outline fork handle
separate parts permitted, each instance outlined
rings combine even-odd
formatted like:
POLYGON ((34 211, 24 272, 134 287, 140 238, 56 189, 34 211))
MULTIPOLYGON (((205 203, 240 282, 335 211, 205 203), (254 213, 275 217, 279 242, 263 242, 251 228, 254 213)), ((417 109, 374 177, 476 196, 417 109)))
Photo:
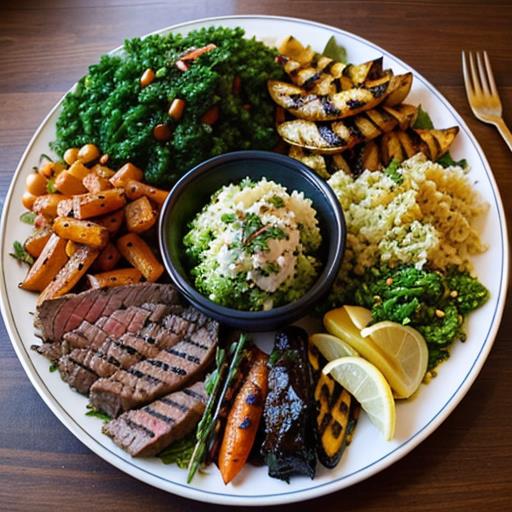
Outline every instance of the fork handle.
POLYGON ((512 134, 502 118, 498 118, 495 123, 494 123, 503 138, 507 144, 510 150, 512 151, 512 134))

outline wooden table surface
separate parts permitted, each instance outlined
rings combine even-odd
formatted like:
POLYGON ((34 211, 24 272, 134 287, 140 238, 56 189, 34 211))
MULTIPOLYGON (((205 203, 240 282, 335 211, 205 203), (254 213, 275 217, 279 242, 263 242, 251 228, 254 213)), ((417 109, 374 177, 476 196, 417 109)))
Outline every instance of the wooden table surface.
MULTIPOLYGON (((512 202, 512 156, 493 127, 481 124, 472 116, 466 101, 460 68, 460 49, 486 49, 490 52, 508 123, 512 127, 512 2, 440 1, 315 1, 289 0, 231 1, 85 0, 2 0, 0 14, 0 198, 4 198, 16 165, 32 134, 52 106, 101 54, 121 44, 124 38, 138 36, 172 24, 202 17, 230 14, 268 14, 303 17, 340 27, 369 39, 406 61, 439 88, 465 119, 483 147, 499 184, 510 223, 512 202)), ((279 507, 283 510, 308 510, 312 507, 325 510, 376 511, 512 511, 512 364, 512 312, 509 304, 494 347, 479 377, 463 401, 441 427, 409 455, 385 471, 360 484, 313 502, 279 507)), ((87 510, 118 510, 213 511, 222 507, 194 502, 162 492, 127 476, 89 451, 57 420, 33 389, 13 350, 4 326, 0 321, 0 511, 87 510)))

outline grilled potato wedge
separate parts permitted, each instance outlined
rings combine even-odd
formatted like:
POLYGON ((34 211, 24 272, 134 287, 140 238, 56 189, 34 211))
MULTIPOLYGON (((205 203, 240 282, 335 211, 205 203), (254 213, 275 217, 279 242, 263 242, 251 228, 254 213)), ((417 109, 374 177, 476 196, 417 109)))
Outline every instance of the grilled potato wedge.
POLYGON ((298 118, 310 121, 329 121, 352 116, 375 107, 397 88, 401 86, 403 80, 403 76, 390 76, 386 75, 378 79, 365 82, 364 86, 349 89, 333 94, 321 95, 310 93, 303 88, 286 82, 271 80, 267 84, 270 95, 276 104, 298 118))
POLYGON ((278 134, 289 144, 302 147, 323 154, 332 154, 344 151, 362 142, 371 140, 382 134, 390 131, 398 125, 405 129, 413 123, 417 113, 417 108, 410 105, 401 105, 393 109, 389 108, 383 109, 376 108, 362 113, 342 121, 336 121, 329 123, 318 123, 297 119, 283 122, 277 126, 278 134))
POLYGON ((300 161, 311 168, 320 176, 327 179, 336 172, 341 170, 349 174, 351 173, 350 168, 347 162, 344 158, 342 154, 326 155, 321 154, 304 149, 297 146, 291 146, 289 152, 290 157, 300 161))
POLYGON ((387 106, 394 106, 399 104, 405 100, 410 91, 412 85, 413 77, 412 73, 410 72, 402 75, 397 75, 398 82, 386 97, 383 103, 387 106))
POLYGON ((379 78, 390 71, 383 72, 383 61, 382 57, 358 65, 348 64, 335 61, 314 51, 309 47, 304 47, 294 36, 286 36, 278 45, 284 70, 289 76, 293 83, 315 94, 333 94, 340 90, 345 90, 362 85, 367 80, 373 80, 379 78))
POLYGON ((384 135, 380 138, 358 146, 344 155, 352 173, 357 175, 366 169, 376 170, 386 166, 394 159, 400 162, 420 152, 424 154, 432 161, 436 161, 448 151, 458 132, 458 126, 445 129, 420 130, 416 129, 395 130, 384 135))
POLYGON ((427 146, 428 150, 427 156, 434 161, 438 159, 446 153, 447 153, 459 131, 459 127, 452 127, 447 129, 415 130, 414 131, 427 146))

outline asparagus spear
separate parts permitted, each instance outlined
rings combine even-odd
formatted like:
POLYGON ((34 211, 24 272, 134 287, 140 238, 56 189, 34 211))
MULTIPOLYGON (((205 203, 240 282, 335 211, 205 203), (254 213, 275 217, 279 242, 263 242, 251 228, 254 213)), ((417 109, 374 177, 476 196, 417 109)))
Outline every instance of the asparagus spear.
POLYGON ((236 374, 243 357, 244 350, 247 340, 246 336, 242 334, 238 342, 233 343, 230 352, 232 356, 231 362, 228 367, 228 362, 226 358, 226 351, 223 349, 217 349, 216 358, 216 368, 208 380, 206 386, 208 391, 210 391, 209 398, 202 417, 197 427, 196 434, 196 444, 189 463, 188 468, 187 482, 190 483, 199 468, 206 458, 208 448, 210 447, 215 436, 215 429, 224 398, 236 374))

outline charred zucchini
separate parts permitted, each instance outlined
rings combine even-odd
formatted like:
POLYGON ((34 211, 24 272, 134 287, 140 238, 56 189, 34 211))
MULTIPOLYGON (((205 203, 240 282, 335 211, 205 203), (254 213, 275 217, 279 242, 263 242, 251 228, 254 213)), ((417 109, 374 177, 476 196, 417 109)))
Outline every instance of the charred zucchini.
POLYGON ((291 146, 288 154, 290 157, 300 161, 311 168, 320 176, 327 179, 336 172, 342 170, 347 173, 351 172, 348 164, 342 154, 325 155, 296 146, 291 146))
POLYGON ((317 453, 320 461, 326 468, 334 468, 340 460, 347 443, 347 437, 350 414, 353 401, 351 395, 344 389, 331 377, 322 373, 322 368, 327 362, 313 344, 309 341, 308 348, 308 359, 313 371, 313 378, 315 385, 314 397, 317 405, 317 417, 316 421, 317 433, 317 453))
POLYGON ((296 39, 292 36, 286 36, 278 46, 278 50, 281 56, 280 60, 284 70, 288 75, 293 83, 315 94, 332 94, 338 91, 360 86, 368 80, 375 80, 390 72, 383 70, 383 57, 356 65, 339 62, 313 51, 310 47, 305 47, 296 39))
MULTIPOLYGON (((289 83, 270 79, 267 84, 270 95, 276 104, 284 108, 289 112, 299 118, 309 121, 329 121, 352 116, 375 107, 398 88, 403 87, 404 76, 397 76, 385 75, 380 78, 366 82, 360 86, 334 93, 327 93, 317 94, 309 91, 305 88, 289 83)), ((388 102, 389 105, 395 105, 395 102, 388 102)))
POLYGON ((383 109, 377 108, 359 114, 342 121, 336 121, 329 123, 319 123, 297 119, 283 122, 277 126, 278 134, 289 144, 305 148, 321 154, 332 154, 342 152, 360 143, 374 139, 383 133, 389 132, 398 125, 402 128, 408 128, 415 120, 417 111, 416 107, 404 104, 393 108, 387 107, 383 109))
POLYGON ((269 373, 268 377, 269 391, 265 402, 264 413, 265 437, 261 451, 269 470, 269 476, 288 481, 293 474, 302 474, 314 478, 316 466, 315 406, 312 390, 312 380, 309 365, 307 361, 307 333, 298 327, 289 327, 276 334, 275 344, 269 359, 269 373))

